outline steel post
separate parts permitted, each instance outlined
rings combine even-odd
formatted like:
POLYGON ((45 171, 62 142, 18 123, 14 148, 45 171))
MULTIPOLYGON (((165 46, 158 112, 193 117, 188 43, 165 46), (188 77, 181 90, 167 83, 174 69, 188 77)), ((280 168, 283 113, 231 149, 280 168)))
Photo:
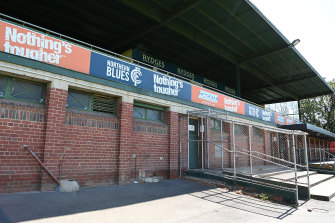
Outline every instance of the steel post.
POLYGON ((294 131, 292 131, 292 144, 293 152, 294 166, 295 178, 296 194, 296 202, 298 205, 298 189, 297 174, 296 156, 295 146, 295 142, 294 131))
POLYGON ((187 111, 187 143, 188 157, 188 169, 190 169, 189 166, 190 160, 190 156, 189 151, 190 153, 189 149, 190 151, 190 144, 189 146, 190 141, 189 136, 189 111, 187 111))
POLYGON ((234 176, 235 181, 236 179, 236 155, 235 140, 235 125, 233 121, 232 125, 233 139, 233 164, 234 176))
POLYGON ((224 151, 223 147, 224 149, 223 144, 223 124, 221 119, 220 121, 220 133, 221 149, 221 167, 223 170, 224 166, 224 151))
POLYGON ((308 154, 307 139, 306 135, 304 135, 305 149, 305 154, 306 166, 307 176, 308 192, 308 196, 310 200, 310 184, 309 173, 309 169, 308 154))
POLYGON ((250 168, 250 174, 252 177, 253 171, 252 156, 252 143, 251 139, 252 141, 251 134, 252 126, 249 126, 249 152, 250 168))
POLYGON ((209 135, 209 118, 210 110, 209 110, 207 119, 206 120, 206 135, 207 141, 206 145, 207 149, 207 169, 211 168, 210 167, 209 159, 210 161, 209 152, 209 138, 210 140, 209 135))
POLYGON ((201 136, 202 152, 202 171, 204 168, 204 129, 203 120, 203 116, 201 116, 201 126, 200 130, 201 132, 201 136))

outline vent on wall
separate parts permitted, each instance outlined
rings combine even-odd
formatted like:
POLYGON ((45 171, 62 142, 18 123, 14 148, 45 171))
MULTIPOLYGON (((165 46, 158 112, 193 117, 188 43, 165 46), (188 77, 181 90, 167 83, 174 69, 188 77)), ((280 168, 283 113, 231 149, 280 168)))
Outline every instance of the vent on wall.
POLYGON ((100 95, 96 95, 95 93, 93 101, 93 111, 110 113, 115 115, 116 107, 116 98, 107 96, 100 95))

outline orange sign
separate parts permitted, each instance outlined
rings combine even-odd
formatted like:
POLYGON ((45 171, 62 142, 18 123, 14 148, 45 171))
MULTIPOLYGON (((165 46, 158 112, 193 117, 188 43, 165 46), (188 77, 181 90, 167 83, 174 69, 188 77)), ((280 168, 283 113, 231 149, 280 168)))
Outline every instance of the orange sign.
POLYGON ((245 113, 245 103, 239 100, 220 94, 216 92, 212 91, 193 85, 192 86, 192 101, 213 107, 214 107, 237 113, 244 115, 245 113))
POLYGON ((0 51, 47 63, 57 66, 89 74, 91 51, 67 42, 57 39, 48 36, 40 33, 23 28, 1 21, 0 22, 0 51))

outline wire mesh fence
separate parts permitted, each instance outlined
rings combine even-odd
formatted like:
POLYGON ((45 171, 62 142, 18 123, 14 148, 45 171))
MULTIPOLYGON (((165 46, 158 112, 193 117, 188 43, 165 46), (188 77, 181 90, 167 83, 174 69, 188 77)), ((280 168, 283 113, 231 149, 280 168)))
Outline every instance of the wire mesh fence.
POLYGON ((229 175, 235 178, 247 178, 250 180, 262 180, 263 183, 270 184, 275 187, 284 187, 288 189, 297 190, 298 185, 304 185, 309 188, 308 158, 307 151, 306 134, 302 132, 281 129, 274 127, 245 123, 228 119, 227 115, 223 113, 221 114, 209 110, 203 111, 190 112, 188 116, 199 117, 199 138, 190 140, 189 142, 198 142, 198 148, 200 160, 199 168, 219 174, 229 175))

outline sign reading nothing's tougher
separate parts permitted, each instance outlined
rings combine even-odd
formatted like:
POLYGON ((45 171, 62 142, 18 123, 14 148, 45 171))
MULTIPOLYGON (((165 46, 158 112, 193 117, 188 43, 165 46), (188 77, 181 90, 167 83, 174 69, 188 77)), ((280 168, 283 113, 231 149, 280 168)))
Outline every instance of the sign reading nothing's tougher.
POLYGON ((66 68, 84 73, 88 73, 90 60, 91 51, 70 43, 50 37, 46 35, 10 24, 2 21, 0 21, 0 51, 12 54, 47 63, 66 68))

